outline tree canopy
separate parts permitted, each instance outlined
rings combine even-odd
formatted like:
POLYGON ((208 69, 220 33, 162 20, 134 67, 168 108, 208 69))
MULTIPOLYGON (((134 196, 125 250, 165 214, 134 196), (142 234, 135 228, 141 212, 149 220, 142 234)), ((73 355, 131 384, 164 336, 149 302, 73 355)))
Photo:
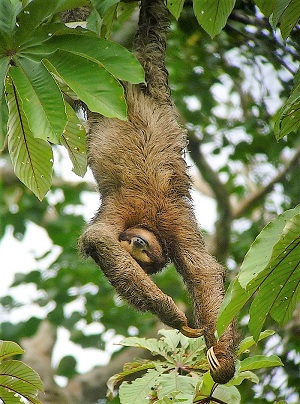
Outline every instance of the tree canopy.
MULTIPOLYGON (((143 71, 130 50, 138 13, 138 2, 110 0, 23 0, 0 0, 0 136, 2 151, 0 156, 1 218, 0 236, 3 243, 14 238, 21 242, 29 235, 32 247, 37 246, 34 267, 24 272, 20 264, 10 289, 0 299, 4 320, 1 325, 1 339, 17 341, 26 349, 25 358, 49 384, 45 389, 65 403, 95 402, 106 396, 106 382, 112 375, 121 371, 122 365, 140 354, 130 349, 115 353, 109 364, 92 370, 87 374, 79 375, 75 356, 64 356, 57 369, 53 369, 50 360, 58 328, 69 330, 70 340, 84 348, 95 347, 105 352, 109 344, 107 335, 127 335, 152 336, 159 326, 149 313, 141 315, 120 300, 93 262, 80 260, 76 250, 77 240, 93 209, 94 187, 86 172, 85 137, 84 122, 78 114, 79 99, 93 111, 126 120, 126 105, 120 80, 138 83, 144 80, 143 71), (46 252, 40 247, 33 225, 47 235, 50 246, 46 252), (54 375, 65 376, 68 385, 62 389, 54 381, 54 375), (77 177, 66 174, 65 161, 70 160, 77 177), (22 296, 23 291, 31 287, 35 291, 25 304, 22 296), (21 310, 28 313, 20 322, 13 319, 21 310)), ((297 0, 242 1, 226 0, 167 1, 172 17, 167 49, 167 62, 173 99, 188 134, 187 158, 191 165, 195 188, 196 211, 202 221, 216 211, 216 219, 211 227, 202 227, 212 254, 227 265, 230 284, 217 326, 220 333, 233 316, 237 316, 241 335, 258 340, 262 329, 271 328, 277 333, 260 342, 255 349, 255 355, 277 354, 285 367, 260 371, 260 383, 253 389, 250 381, 243 381, 239 389, 241 402, 299 402, 300 311, 298 305, 300 294, 300 263, 299 182, 300 150, 299 146, 300 98, 299 71, 300 5, 297 0)), ((180 305, 188 311, 189 303, 181 281, 171 266, 155 277, 155 282, 180 305)), ((10 270, 9 260, 1 263, 1 272, 10 270)), ((46 394, 45 402, 51 402, 46 394)))

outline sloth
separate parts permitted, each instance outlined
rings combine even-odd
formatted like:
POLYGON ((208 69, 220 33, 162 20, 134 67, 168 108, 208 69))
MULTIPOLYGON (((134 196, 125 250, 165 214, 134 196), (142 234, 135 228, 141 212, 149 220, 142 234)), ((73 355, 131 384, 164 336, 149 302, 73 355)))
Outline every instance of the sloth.
POLYGON ((98 186, 101 197, 100 208, 80 238, 80 249, 85 255, 93 258, 120 296, 139 311, 150 311, 167 325, 179 330, 186 336, 195 338, 203 335, 208 349, 207 356, 212 376, 216 383, 226 383, 234 376, 234 356, 236 337, 234 325, 230 324, 222 336, 216 341, 215 334, 217 314, 224 296, 224 268, 208 253, 194 215, 190 192, 191 184, 183 154, 187 142, 185 132, 178 123, 178 117, 171 100, 165 63, 166 38, 169 22, 167 9, 163 0, 142 0, 138 27, 133 46, 135 54, 145 70, 145 84, 134 85, 122 82, 128 108, 128 120, 124 121, 114 118, 108 118, 93 112, 88 111, 88 162, 98 186), (168 262, 173 262, 177 270, 184 280, 193 302, 194 316, 193 328, 188 323, 186 316, 176 305, 170 296, 163 293, 149 276, 163 269, 168 262))

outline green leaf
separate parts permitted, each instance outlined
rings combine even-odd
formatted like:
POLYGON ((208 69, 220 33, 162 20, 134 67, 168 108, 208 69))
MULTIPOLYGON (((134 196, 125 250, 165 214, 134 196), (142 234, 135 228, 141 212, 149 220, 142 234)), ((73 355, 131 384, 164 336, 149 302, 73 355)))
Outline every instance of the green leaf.
POLYGON ((282 108, 276 121, 275 126, 275 131, 276 139, 279 140, 294 131, 297 132, 300 128, 300 83, 294 87, 294 88, 290 96, 282 108))
POLYGON ((22 182, 41 200, 49 190, 51 183, 53 157, 51 148, 49 144, 42 140, 34 138, 29 128, 27 120, 20 101, 19 96, 11 82, 7 80, 6 87, 6 97, 9 111, 8 128, 8 147, 15 173, 22 182))
MULTIPOLYGON (((218 385, 213 394, 213 397, 217 398, 217 399, 221 400, 221 402, 233 404, 240 404, 241 402, 241 396, 239 391, 235 386, 219 385, 218 385)), ((211 402, 215 402, 212 398, 211 402)))
POLYGON ((208 34, 212 37, 220 33, 223 28, 226 24, 228 18, 233 9, 235 4, 235 0, 194 0, 193 5, 195 14, 199 23, 208 34))
POLYGON ((91 0, 92 3, 95 8, 101 16, 105 16, 103 15, 114 5, 120 1, 118 0, 91 0))
POLYGON ((255 2, 256 4, 265 16, 269 16, 271 15, 276 4, 277 0, 255 0, 255 2))
POLYGON ((167 6, 172 15, 178 20, 179 17, 183 8, 184 2, 184 0, 167 0, 167 6))
POLYGON ((151 369, 142 377, 137 379, 130 383, 127 382, 123 382, 119 390, 120 401, 124 404, 149 404, 149 400, 148 397, 152 389, 154 389, 157 384, 158 377, 165 371, 162 367, 161 371, 151 369))
POLYGON ((238 278, 235 278, 230 284, 220 308, 217 321, 217 327, 216 327, 219 338, 235 316, 239 313, 242 308, 255 292, 256 288, 255 287, 251 290, 247 291, 243 288, 241 286, 238 278))
POLYGON ((275 355, 272 355, 268 357, 264 355, 255 355, 255 356, 244 359, 241 363, 240 371, 243 372, 245 371, 259 369, 268 367, 272 367, 283 366, 283 364, 279 357, 275 355))
POLYGON ((240 273, 238 279, 242 287, 245 288, 263 272, 270 262, 272 258, 274 246, 280 241, 284 228, 290 219, 300 211, 300 205, 297 207, 287 211, 280 215, 266 226, 256 238, 246 255, 240 270, 240 273))
POLYGON ((89 58, 102 64, 106 70, 110 72, 114 76, 121 80, 127 81, 131 83, 139 83, 144 82, 144 70, 132 53, 127 50, 119 44, 103 39, 91 36, 76 34, 70 35, 55 35, 47 42, 49 43, 43 45, 43 49, 46 49, 51 52, 57 49, 68 51, 78 55, 84 58, 89 58))
POLYGON ((18 35, 22 37, 28 34, 43 23, 43 22, 51 17, 56 13, 57 7, 59 0, 34 0, 29 3, 20 14, 18 21, 19 26, 18 35))
POLYGON ((0 57, 0 151, 3 146, 4 140, 7 133, 7 120, 8 118, 7 107, 4 94, 4 83, 6 75, 8 70, 9 64, 9 58, 7 57, 1 57, 1 54, 0 57))
POLYGON ((73 165, 73 172, 78 175, 82 177, 85 175, 87 167, 86 146, 86 139, 84 127, 71 107, 67 103, 67 111, 68 121, 61 139, 61 144, 67 149, 68 153, 73 165))
POLYGON ((0 372, 1 376, 5 375, 10 376, 23 382, 29 384, 33 388, 33 392, 37 390, 43 391, 43 384, 38 374, 34 370, 24 363, 20 361, 16 360, 6 360, 0 364, 0 372))
POLYGON ((60 139, 67 122, 67 117, 65 112, 65 108, 62 95, 57 85, 52 76, 44 66, 43 64, 34 62, 23 58, 19 59, 20 67, 11 67, 10 73, 22 103, 22 107, 26 116, 30 130, 35 138, 46 140, 56 144, 60 143, 60 139))
POLYGON ((92 111, 97 112, 109 117, 116 117, 120 119, 126 119, 126 107, 123 90, 122 86, 100 64, 82 57, 73 53, 60 50, 54 54, 49 56, 45 62, 47 68, 62 78, 64 81, 78 96, 88 107, 92 111))
POLYGON ((300 301, 300 212, 288 220, 283 230, 280 240, 274 245, 273 252, 268 268, 264 270, 259 291, 251 305, 250 310, 250 314, 249 329, 255 339, 256 339, 260 332, 267 315, 270 313, 274 320, 283 325, 290 320, 297 303, 300 301))
POLYGON ((22 9, 22 3, 20 2, 13 2, 9 0, 1 0, 0 3, 0 31, 6 40, 10 42, 9 40, 12 36, 16 28, 16 18, 18 14, 22 9))
POLYGON ((271 19, 273 27, 275 28, 279 25, 283 39, 286 39, 289 35, 291 31, 300 18, 300 4, 299 0, 281 0, 276 2, 276 7, 274 8, 273 15, 271 19))
POLYGON ((2 360, 12 356, 19 355, 23 354, 25 352, 17 343, 10 341, 6 341, 0 340, 0 361, 4 361, 2 360))
POLYGON ((241 372, 226 384, 228 386, 232 386, 230 385, 236 386, 241 384, 244 380, 248 380, 252 382, 253 383, 257 384, 259 383, 259 379, 257 375, 254 373, 250 371, 245 371, 241 372))
POLYGON ((143 361, 135 362, 131 362, 130 364, 126 364, 123 369, 123 372, 116 374, 111 377, 110 378, 107 383, 108 391, 108 397, 112 398, 114 396, 115 386, 120 383, 123 379, 130 375, 141 372, 146 370, 155 368, 155 361, 144 360, 143 361))
MULTIPOLYGON (((250 348, 258 342, 254 340, 252 336, 248 337, 247 337, 240 342, 236 355, 239 356, 250 348)), ((272 330, 266 330, 261 333, 258 339, 258 341, 262 341, 261 340, 273 335, 274 335, 275 332, 272 330)))
POLYGON ((1 386, 0 387, 0 395, 1 403, 6 404, 20 404, 21 402, 21 398, 20 396, 16 396, 16 393, 13 391, 11 391, 1 386))
POLYGON ((193 378, 185 376, 178 375, 177 369, 167 374, 162 374, 159 378, 159 386, 157 389, 157 394, 159 399, 161 399, 169 394, 173 392, 182 393, 189 396, 194 396, 196 385, 200 380, 197 378, 193 378))
POLYGON ((141 348, 148 350, 154 355, 165 355, 168 350, 168 346, 161 340, 158 340, 154 338, 150 338, 146 339, 147 338, 132 337, 128 337, 121 341, 119 345, 141 348))
POLYGON ((265 319, 268 314, 282 324, 286 323, 291 316, 296 303, 299 299, 300 270, 299 266, 300 258, 300 232, 299 217, 300 205, 295 208, 283 213, 265 227, 254 242, 246 255, 238 277, 232 281, 220 309, 217 327, 219 335, 245 304, 254 294, 258 290, 257 294, 250 308, 250 314, 249 329, 255 340, 258 338, 265 319))

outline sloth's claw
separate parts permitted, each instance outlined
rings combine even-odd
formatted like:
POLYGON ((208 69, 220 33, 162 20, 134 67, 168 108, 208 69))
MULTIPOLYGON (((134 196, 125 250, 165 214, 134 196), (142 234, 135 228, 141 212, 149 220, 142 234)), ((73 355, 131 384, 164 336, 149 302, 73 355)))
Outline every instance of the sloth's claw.
POLYGON ((220 367, 220 364, 214 352, 213 347, 212 347, 208 349, 207 354, 207 359, 210 367, 213 372, 217 370, 218 367, 220 367))
POLYGON ((203 328, 199 329, 194 329, 187 326, 183 326, 180 328, 180 332, 187 337, 192 338, 197 338, 204 335, 204 330, 203 328))

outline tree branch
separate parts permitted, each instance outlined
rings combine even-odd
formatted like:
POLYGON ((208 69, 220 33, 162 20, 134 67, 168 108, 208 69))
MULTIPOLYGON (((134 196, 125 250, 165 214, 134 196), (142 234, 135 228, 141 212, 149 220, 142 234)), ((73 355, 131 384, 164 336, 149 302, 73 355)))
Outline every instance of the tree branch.
POLYGON ((232 220, 237 219, 245 215, 245 213, 257 205, 257 203, 271 191, 276 183, 278 183, 282 181, 290 170, 294 167, 299 167, 300 163, 300 150, 299 148, 291 159, 290 159, 282 170, 265 186, 254 191, 249 197, 242 200, 238 207, 233 209, 232 220))
POLYGON ((205 180, 209 185, 216 199, 218 212, 218 218, 215 224, 215 233, 213 236, 212 249, 211 247, 212 253, 219 261, 224 262, 228 253, 231 229, 232 215, 229 194, 227 188, 220 180, 218 175, 210 166, 202 153, 199 145, 199 141, 194 134, 190 133, 189 138, 189 151, 192 158, 205 180))

